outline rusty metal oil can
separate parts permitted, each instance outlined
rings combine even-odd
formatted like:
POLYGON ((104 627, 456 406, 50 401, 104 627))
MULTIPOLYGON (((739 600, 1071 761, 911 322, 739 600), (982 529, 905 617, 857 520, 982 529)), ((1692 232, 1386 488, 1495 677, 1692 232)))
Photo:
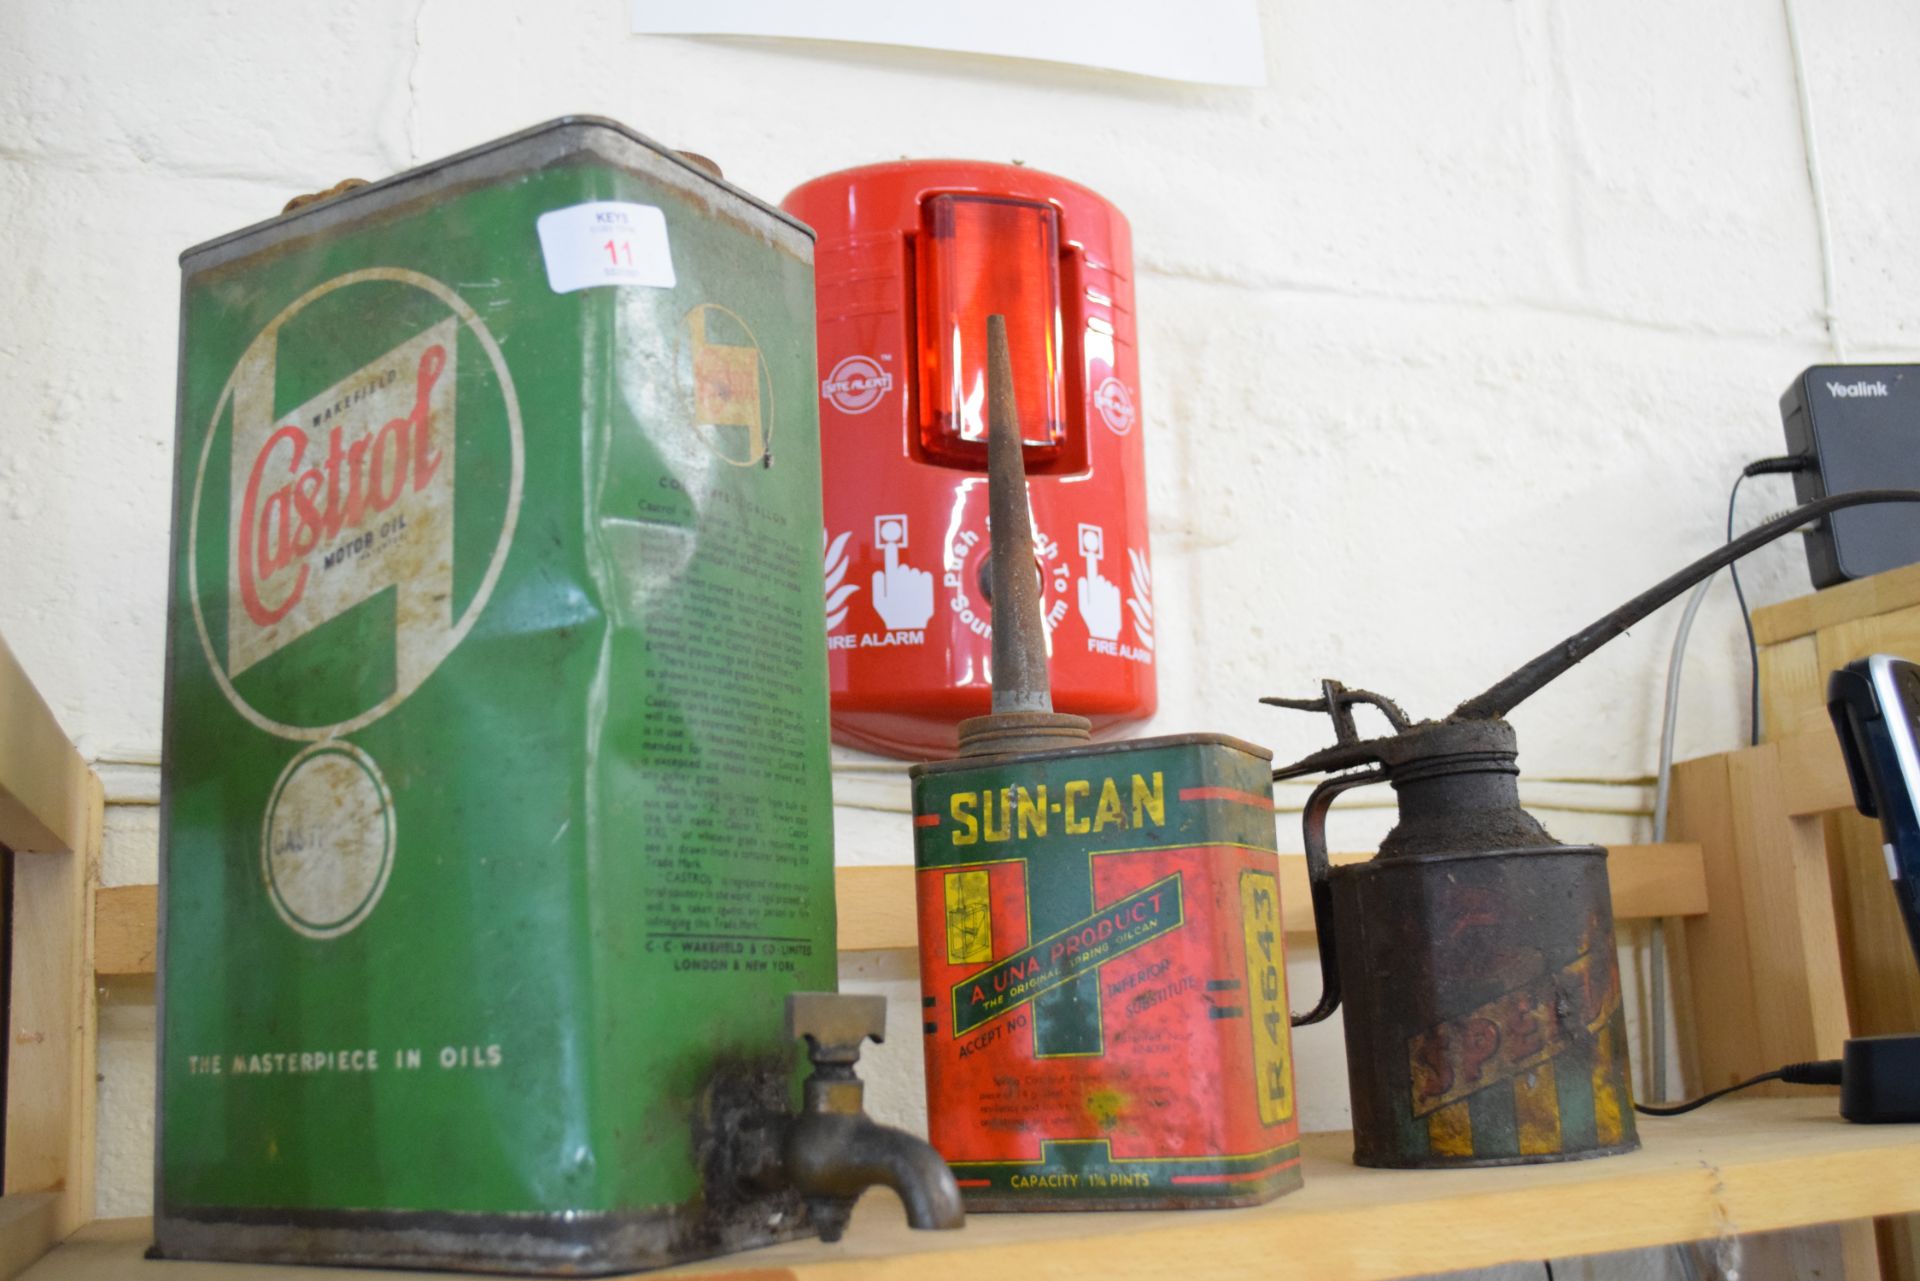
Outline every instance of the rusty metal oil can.
POLYGON ((1338 934, 1357 1163, 1368 1166, 1422 1168, 1530 1163, 1605 1155, 1636 1149, 1626 1049, 1625 1028, 1603 849, 1587 846, 1402 855, 1336 868, 1331 877, 1334 919, 1355 926, 1338 934))
POLYGON ((156 1235, 164 1256, 578 1272, 636 1269, 786 1238, 806 1230, 801 1197, 735 1177, 726 1136, 757 1109, 791 1110, 797 1076, 782 997, 836 982, 810 232, 801 225, 610 121, 555 121, 186 252, 165 741, 163 1001, 156 1235))
POLYGON ((932 1141, 953 1167, 969 1210, 1132 1209, 1243 1205, 1267 1200, 1301 1184, 1268 752, 1222 735, 1194 734, 923 764, 912 770, 927 1083, 932 1141))
POLYGON ((1276 772, 1276 779, 1326 773, 1303 807, 1303 838, 1318 935, 1323 986, 1319 1001, 1294 1024, 1311 1024, 1343 1011, 1357 1164, 1388 1168, 1438 1168, 1559 1162, 1618 1154, 1637 1149, 1605 851, 1597 846, 1562 846, 1519 804, 1517 746, 1512 726, 1495 715, 1413 723, 1390 698, 1327 680, 1318 699, 1269 698, 1269 704, 1330 714, 1338 743, 1276 772), (1340 794, 1384 781, 1397 792, 1398 820, 1372 860, 1333 867, 1326 851, 1326 817, 1340 794), (1387 737, 1360 740, 1352 711, 1362 704, 1379 708, 1394 729, 1387 737))

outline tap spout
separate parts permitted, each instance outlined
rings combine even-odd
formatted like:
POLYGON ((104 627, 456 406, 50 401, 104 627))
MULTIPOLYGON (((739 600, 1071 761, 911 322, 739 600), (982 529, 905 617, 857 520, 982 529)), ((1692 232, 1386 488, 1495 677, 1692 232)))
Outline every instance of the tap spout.
POLYGON ((875 1122, 862 1112, 854 1115, 814 1111, 810 1106, 789 1128, 783 1154, 788 1179, 805 1200, 822 1241, 838 1240, 857 1198, 869 1187, 885 1184, 900 1196, 910 1226, 916 1229, 956 1229, 965 1223, 960 1192, 950 1168, 929 1143, 905 1131, 875 1122))
POLYGON ((804 1199, 821 1240, 838 1241, 859 1195, 876 1184, 892 1187, 904 1204, 910 1226, 917 1229, 955 1229, 964 1225, 961 1195, 952 1172, 931 1144, 902 1130, 876 1123, 863 1110, 864 1087, 855 1070, 863 1041, 884 1038, 885 997, 792 992, 787 1008, 789 1032, 805 1039, 814 1071, 803 1084, 803 1106, 788 1124, 780 1152, 785 1179, 804 1199))

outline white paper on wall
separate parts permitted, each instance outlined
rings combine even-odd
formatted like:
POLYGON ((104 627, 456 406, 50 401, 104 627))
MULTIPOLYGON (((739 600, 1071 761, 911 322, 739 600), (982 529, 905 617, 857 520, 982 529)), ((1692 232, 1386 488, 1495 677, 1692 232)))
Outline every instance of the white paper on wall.
POLYGON ((1214 0, 1184 5, 1147 0, 973 0, 963 8, 898 0, 632 0, 631 27, 635 33, 759 36, 871 43, 1052 61, 1200 83, 1257 86, 1267 83, 1257 0, 1214 0))

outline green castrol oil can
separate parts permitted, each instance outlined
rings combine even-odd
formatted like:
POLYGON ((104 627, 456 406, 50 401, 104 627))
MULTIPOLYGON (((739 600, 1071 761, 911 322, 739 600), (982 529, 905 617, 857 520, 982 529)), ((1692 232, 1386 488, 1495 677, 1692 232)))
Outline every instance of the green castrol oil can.
POLYGON ((746 1172, 737 1138, 753 1117, 792 1109, 798 1072, 784 996, 836 985, 811 234, 791 219, 611 121, 569 118, 324 201, 185 252, 165 731, 162 993, 156 1234, 162 1256, 577 1272, 628 1270, 774 1241, 807 1231, 803 1198, 746 1172))

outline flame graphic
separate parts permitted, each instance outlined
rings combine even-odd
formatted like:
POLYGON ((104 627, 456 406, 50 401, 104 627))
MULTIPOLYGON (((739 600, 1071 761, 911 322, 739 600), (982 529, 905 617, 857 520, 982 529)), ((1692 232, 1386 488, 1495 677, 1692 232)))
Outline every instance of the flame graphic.
POLYGON ((852 531, 845 532, 828 542, 830 535, 823 529, 826 625, 829 632, 834 631, 844 622, 848 614, 848 600, 860 589, 854 584, 843 584, 850 564, 846 549, 852 531))
POLYGON ((1129 549, 1128 554, 1131 564, 1130 596, 1127 603, 1133 616, 1137 632, 1144 647, 1149 650, 1154 649, 1153 626, 1153 611, 1151 591, 1151 572, 1144 554, 1136 549, 1129 549))

